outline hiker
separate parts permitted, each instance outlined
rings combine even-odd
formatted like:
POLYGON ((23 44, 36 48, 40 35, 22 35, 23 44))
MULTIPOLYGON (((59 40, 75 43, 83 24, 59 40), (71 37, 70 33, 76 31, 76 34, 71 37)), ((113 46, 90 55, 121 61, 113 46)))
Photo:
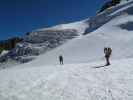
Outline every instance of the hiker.
POLYGON ((107 48, 104 48, 104 52, 106 61, 106 66, 110 65, 110 61, 109 61, 112 51, 113 50, 109 47, 105 47, 107 48))
POLYGON ((61 55, 60 54, 59 59, 60 65, 63 65, 63 56, 61 55))

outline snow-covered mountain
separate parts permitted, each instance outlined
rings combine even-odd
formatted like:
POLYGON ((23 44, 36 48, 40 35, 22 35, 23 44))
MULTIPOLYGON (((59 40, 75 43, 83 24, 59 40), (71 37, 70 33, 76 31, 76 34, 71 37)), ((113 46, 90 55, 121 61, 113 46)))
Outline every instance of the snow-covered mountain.
POLYGON ((40 63, 36 63, 41 61, 42 64, 58 64, 57 59, 58 56, 62 54, 65 58, 64 58, 66 63, 79 63, 90 62, 96 60, 103 60, 104 58, 103 52, 103 48, 107 46, 112 47, 113 51, 112 59, 132 58, 133 56, 133 51, 132 53, 133 45, 132 47, 133 39, 133 33, 132 35, 133 29, 132 30, 133 22, 133 13, 132 15, 133 9, 133 1, 131 1, 129 2, 120 4, 115 7, 108 9, 104 12, 100 13, 101 14, 96 15, 96 17, 85 20, 83 20, 87 23, 91 24, 89 28, 87 28, 84 34, 85 35, 79 36, 69 41, 63 45, 53 50, 42 55, 36 60, 33 63, 36 65, 40 65, 40 63), (88 31, 92 31, 90 32, 88 34, 88 31), (48 59, 49 57, 50 59, 50 60, 48 59))
MULTIPOLYGON (((117 5, 107 9, 103 12, 99 13, 94 17, 81 21, 73 23, 67 24, 58 25, 50 28, 44 28, 36 30, 32 32, 25 38, 23 42, 17 45, 18 46, 4 57, 12 57, 12 59, 19 59, 19 57, 26 59, 26 61, 30 59, 37 58, 29 63, 21 64, 21 65, 13 60, 9 59, 8 66, 13 66, 12 68, 0 69, 0 100, 133 100, 133 50, 133 0, 127 1, 129 2, 124 1, 117 5), (105 64, 103 49, 105 47, 112 47, 111 65, 103 68, 104 62, 105 64), (64 65, 59 65, 58 58, 59 55, 63 55, 64 59, 64 65), (33 57, 38 54, 42 54, 37 57, 33 57)), ((5 63, 4 65, 0 65, 1 66, 6 67, 5 63)))
MULTIPOLYGON (((82 21, 80 22, 89 23, 89 27, 84 31, 85 36, 80 36, 68 42, 64 45, 45 54, 45 61, 43 56, 43 62, 49 64, 51 64, 53 58, 53 62, 56 61, 57 56, 61 54, 63 54, 65 57, 66 62, 70 62, 68 63, 87 61, 90 60, 90 61, 94 60, 98 59, 96 60, 102 59, 103 52, 103 48, 106 46, 111 46, 113 49, 113 57, 116 58, 123 58, 132 56, 133 54, 131 50, 132 50, 132 45, 127 48, 127 45, 130 45, 132 42, 132 32, 133 30, 131 30, 133 25, 132 26, 133 18, 132 14, 133 6, 133 1, 123 4, 120 4, 117 6, 107 10, 106 11, 99 14, 92 18, 82 21), (46 57, 50 57, 51 59, 49 62, 46 57), (82 58, 82 61, 79 59, 80 58, 82 58), (74 53, 72 52, 73 50, 74 52, 74 53), (124 50, 122 49, 125 48, 124 50), (118 53, 119 51, 119 55, 118 53)), ((59 28, 59 26, 57 27, 56 25, 56 28, 59 28)), ((66 28, 68 26, 67 24, 66 28)), ((75 24, 74 27, 76 26, 75 24)))
POLYGON ((12 50, 7 54, 1 57, 0 60, 2 62, 8 59, 11 59, 22 63, 27 62, 35 58, 39 55, 55 48, 74 38, 81 35, 85 32, 85 30, 88 26, 88 24, 84 21, 80 21, 82 22, 77 22, 69 24, 59 25, 50 28, 38 29, 33 31, 27 34, 22 42, 17 44, 16 48, 15 48, 12 50))
POLYGON ((114 19, 119 16, 127 15, 128 16, 132 15, 133 3, 133 1, 132 1, 125 3, 121 3, 100 13, 99 13, 94 17, 81 21, 68 24, 63 24, 55 26, 48 28, 43 28, 35 30, 29 33, 24 39, 22 43, 17 44, 16 48, 12 50, 7 54, 1 57, 0 60, 1 62, 6 60, 7 62, 7 59, 11 59, 21 63, 28 62, 34 59, 38 55, 42 54, 48 51, 52 50, 57 47, 76 37, 80 37, 83 35, 89 34, 96 30, 97 29, 113 19, 114 19))

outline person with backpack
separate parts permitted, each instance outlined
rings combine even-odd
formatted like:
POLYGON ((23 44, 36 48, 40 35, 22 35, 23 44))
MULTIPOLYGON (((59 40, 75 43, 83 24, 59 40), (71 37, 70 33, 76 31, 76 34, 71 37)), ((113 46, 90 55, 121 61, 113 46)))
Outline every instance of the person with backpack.
POLYGON ((106 47, 105 46, 104 51, 106 62, 106 66, 109 66, 110 64, 110 57, 112 53, 112 49, 110 47, 106 47))
POLYGON ((60 54, 59 59, 60 65, 63 65, 63 56, 61 55, 60 54))

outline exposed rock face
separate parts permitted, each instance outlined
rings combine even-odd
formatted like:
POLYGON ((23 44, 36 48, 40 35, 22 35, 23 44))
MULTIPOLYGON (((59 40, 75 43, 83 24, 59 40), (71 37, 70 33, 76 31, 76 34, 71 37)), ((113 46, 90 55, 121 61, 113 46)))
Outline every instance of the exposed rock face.
POLYGON ((53 43, 58 42, 65 39, 70 39, 74 37, 75 36, 77 36, 77 31, 72 29, 67 29, 63 30, 53 30, 39 31, 30 33, 25 39, 25 42, 33 43, 37 43, 50 42, 50 43, 53 42, 53 43))
POLYGON ((7 40, 0 41, 0 47, 1 49, 10 50, 14 48, 15 48, 16 44, 22 41, 23 39, 18 37, 14 37, 12 38, 11 38, 7 40))
POLYGON ((12 40, 11 43, 11 47, 15 49, 10 50, 8 54, 4 55, 0 60, 5 61, 5 59, 10 59, 18 61, 23 63, 28 62, 33 59, 34 59, 36 55, 37 56, 41 54, 46 52, 47 51, 57 47, 60 45, 61 45, 66 42, 66 41, 71 39, 77 36, 78 36, 77 31, 78 30, 70 29, 65 29, 61 30, 55 29, 54 30, 50 29, 51 30, 36 31, 32 32, 28 32, 22 42, 18 43, 19 42, 15 42, 18 41, 18 39, 12 40), (15 43, 15 45, 13 44, 15 43), (14 46, 16 45, 16 47, 14 46), (17 46, 16 44, 17 43, 17 46))
POLYGON ((99 13, 107 9, 120 3, 122 1, 120 0, 113 0, 106 2, 101 8, 99 12, 97 13, 99 13))

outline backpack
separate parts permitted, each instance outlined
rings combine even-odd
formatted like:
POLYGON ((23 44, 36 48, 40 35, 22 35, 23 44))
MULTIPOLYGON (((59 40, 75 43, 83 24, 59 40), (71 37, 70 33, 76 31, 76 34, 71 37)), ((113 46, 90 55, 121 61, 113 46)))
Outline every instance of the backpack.
POLYGON ((108 54, 111 55, 112 51, 112 49, 110 48, 108 48, 108 54))
POLYGON ((112 52, 112 50, 109 46, 108 48, 104 48, 104 52, 106 56, 110 56, 112 52))

